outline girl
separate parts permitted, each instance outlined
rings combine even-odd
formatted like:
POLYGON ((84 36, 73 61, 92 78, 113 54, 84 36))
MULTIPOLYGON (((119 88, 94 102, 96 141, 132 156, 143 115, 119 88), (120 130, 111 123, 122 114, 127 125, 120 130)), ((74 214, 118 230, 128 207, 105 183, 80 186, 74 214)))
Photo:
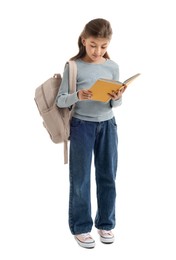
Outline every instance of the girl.
POLYGON ((93 220, 91 214, 90 176, 92 157, 94 152, 94 159, 96 182, 97 206, 97 210, 95 218, 95 227, 97 228, 101 242, 109 244, 114 242, 114 237, 112 230, 115 226, 116 221, 115 216, 115 208, 116 190, 115 183, 118 157, 117 148, 118 141, 117 136, 117 127, 112 108, 119 106, 122 102, 122 94, 125 89, 109 94, 111 99, 107 102, 91 101, 92 93, 88 89, 94 84, 97 79, 102 78, 117 80, 119 79, 119 67, 114 61, 110 60, 107 49, 112 37, 112 30, 110 24, 106 19, 94 19, 87 23, 79 37, 78 41, 79 53, 70 60, 75 60, 77 65, 77 90, 74 94, 69 94, 68 66, 66 66, 63 74, 63 78, 58 95, 56 100, 59 107, 69 107, 75 104, 73 114, 71 121, 70 140, 70 156, 69 160, 70 182, 69 209, 69 226, 71 232, 80 246, 87 248, 94 248, 95 242, 90 233, 93 225, 93 220))

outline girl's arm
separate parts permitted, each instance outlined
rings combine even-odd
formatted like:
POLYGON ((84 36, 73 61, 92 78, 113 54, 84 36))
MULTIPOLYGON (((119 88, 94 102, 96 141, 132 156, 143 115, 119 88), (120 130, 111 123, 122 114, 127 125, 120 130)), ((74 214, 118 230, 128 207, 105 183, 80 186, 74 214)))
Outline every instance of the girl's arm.
POLYGON ((58 107, 69 107, 71 106, 78 101, 78 98, 77 91, 71 94, 69 94, 69 68, 68 64, 66 64, 63 75, 61 84, 56 98, 56 103, 58 107))

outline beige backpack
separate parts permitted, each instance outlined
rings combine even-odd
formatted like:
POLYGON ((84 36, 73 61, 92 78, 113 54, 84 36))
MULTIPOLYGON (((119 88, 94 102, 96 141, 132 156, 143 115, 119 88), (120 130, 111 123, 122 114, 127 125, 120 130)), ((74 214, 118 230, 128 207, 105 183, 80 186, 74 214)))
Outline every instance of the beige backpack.
MULTIPOLYGON (((35 91, 35 95, 34 99, 40 114, 43 120, 43 124, 50 136, 51 140, 55 143, 64 143, 64 163, 67 164, 68 162, 68 143, 70 132, 70 120, 72 115, 73 107, 69 108, 59 108, 56 103, 56 97, 58 93, 62 78, 60 74, 54 74, 54 76, 46 81, 38 87, 37 87, 35 91)), ((76 92, 76 83, 77 69, 75 61, 68 61, 69 67, 69 75, 70 93, 76 92)))

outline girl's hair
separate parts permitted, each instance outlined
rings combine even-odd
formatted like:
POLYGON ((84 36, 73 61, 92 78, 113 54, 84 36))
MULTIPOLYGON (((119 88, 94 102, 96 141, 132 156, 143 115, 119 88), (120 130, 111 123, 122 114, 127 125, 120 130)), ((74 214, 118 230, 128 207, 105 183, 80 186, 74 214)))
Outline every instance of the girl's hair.
MULTIPOLYGON (((82 37, 84 37, 86 39, 91 36, 97 38, 105 38, 109 40, 111 40, 112 34, 112 29, 110 24, 109 21, 106 20, 101 18, 97 18, 90 21, 86 24, 83 30, 78 39, 78 46, 79 50, 78 54, 71 58, 70 60, 75 60, 81 58, 82 58, 86 55, 86 51, 85 47, 82 43, 82 37)), ((111 59, 110 58, 107 52, 106 52, 103 57, 109 59, 111 59)))

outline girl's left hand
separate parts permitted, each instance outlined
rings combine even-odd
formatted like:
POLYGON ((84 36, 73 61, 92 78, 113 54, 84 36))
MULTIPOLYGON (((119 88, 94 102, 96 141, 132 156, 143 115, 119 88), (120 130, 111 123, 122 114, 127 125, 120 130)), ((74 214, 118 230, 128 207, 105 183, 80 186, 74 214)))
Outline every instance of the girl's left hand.
POLYGON ((112 93, 108 93, 108 94, 111 98, 111 99, 115 101, 116 100, 120 99, 122 96, 122 95, 126 89, 127 87, 125 84, 121 89, 116 92, 114 90, 112 93))

